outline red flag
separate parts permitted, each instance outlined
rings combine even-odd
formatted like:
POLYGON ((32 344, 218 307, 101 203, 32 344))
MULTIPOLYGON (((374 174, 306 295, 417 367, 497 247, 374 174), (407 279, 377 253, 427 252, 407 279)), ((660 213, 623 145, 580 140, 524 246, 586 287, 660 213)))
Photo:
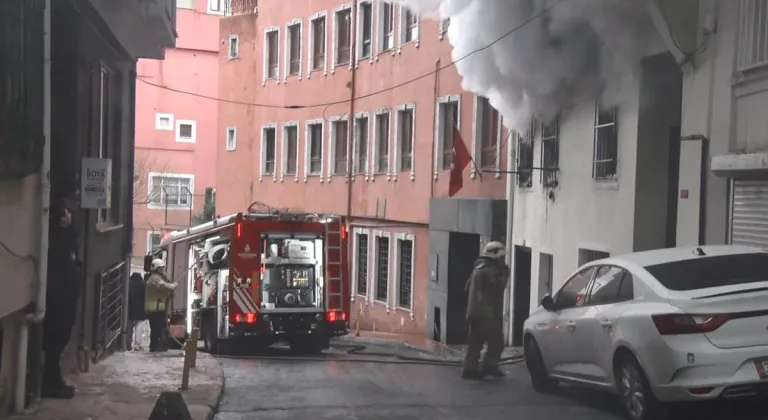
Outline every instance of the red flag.
POLYGON ((448 196, 453 197, 463 186, 463 171, 472 161, 471 156, 463 140, 457 127, 454 125, 453 142, 453 151, 452 164, 450 174, 448 196))

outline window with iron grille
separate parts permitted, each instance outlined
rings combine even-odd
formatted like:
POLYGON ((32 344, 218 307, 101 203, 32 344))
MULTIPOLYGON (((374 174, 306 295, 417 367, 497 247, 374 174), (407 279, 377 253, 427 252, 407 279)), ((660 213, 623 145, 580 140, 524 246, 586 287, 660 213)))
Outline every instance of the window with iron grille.
POLYGON ((440 104, 438 109, 440 114, 439 120, 441 125, 441 131, 442 162, 441 166, 443 170, 447 170, 451 169, 453 161, 453 144, 455 132, 458 128, 457 126, 459 119, 459 103, 456 101, 449 101, 440 104))
POLYGON ((311 124, 309 130, 310 137, 309 142, 310 154, 309 152, 310 164, 309 166, 310 174, 320 174, 322 171, 323 138, 323 128, 322 124, 311 124))
POLYGON ((411 309, 411 293, 413 282, 413 240, 399 240, 399 254, 398 259, 399 263, 398 300, 398 306, 404 308, 411 309))
POLYGON ((301 28, 299 24, 295 24, 288 27, 289 35, 289 74, 294 75, 300 72, 302 48, 301 47, 301 28))
POLYGON ((413 109, 398 110, 399 150, 399 171, 409 171, 412 169, 413 161, 413 142, 414 128, 413 109))
POLYGON ((389 113, 383 113, 376 116, 377 121, 376 128, 376 165, 375 169, 377 173, 386 173, 389 169, 390 127, 390 117, 389 113))
POLYGON ((295 126, 285 127, 286 166, 285 171, 285 175, 295 175, 297 172, 298 161, 297 163, 298 141, 298 127, 295 126))
POLYGON ((617 108, 612 108, 607 110, 603 109, 598 105, 595 112, 596 117, 594 141, 593 174, 593 178, 598 179, 611 179, 616 177, 617 171, 618 145, 617 116, 617 108))
POLYGON ((532 173, 534 154, 534 138, 536 134, 536 121, 532 119, 530 123, 529 128, 523 135, 519 135, 518 139, 517 176, 518 186, 525 188, 528 188, 532 186, 532 173))
POLYGON ((738 53, 738 70, 743 71, 763 66, 768 64, 768 20, 768 0, 741 0, 741 6, 739 22, 738 53))
POLYGON ((369 127, 369 117, 361 117, 357 119, 355 136, 356 144, 356 164, 355 173, 360 174, 366 174, 368 171, 368 159, 369 127))
POLYGON ((334 163, 333 174, 346 174, 347 170, 347 159, 348 161, 347 151, 348 125, 347 121, 333 121, 334 139, 334 163))
POLYGON ((372 2, 365 2, 360 4, 362 39, 360 55, 360 58, 369 58, 372 54, 373 16, 372 2))
POLYGON ((544 186, 552 186, 557 182, 558 178, 559 152, 559 118, 555 118, 551 123, 547 124, 542 123, 541 144, 541 181, 544 186))
POLYGON ((264 152, 264 174, 268 174, 270 175, 274 174, 275 166, 275 157, 276 149, 275 145, 276 141, 276 128, 266 128, 264 134, 264 152))
POLYGON ((319 70, 325 68, 326 39, 326 17, 320 17, 312 20, 312 70, 319 70))
POLYGON ((193 181, 192 176, 171 174, 164 174, 160 175, 151 175, 149 181, 149 205, 157 207, 161 206, 177 208, 189 208, 191 204, 192 192, 192 185, 193 181))
POLYGON ((377 242, 377 262, 376 285, 376 294, 375 299, 380 301, 387 302, 388 295, 389 263, 389 238, 381 236, 376 238, 377 242))
POLYGON ((369 249, 368 234, 358 233, 357 267, 357 288, 356 293, 367 297, 368 283, 368 253, 369 249))
POLYGON ((337 38, 336 64, 339 65, 349 64, 351 55, 350 53, 351 43, 351 11, 349 9, 336 12, 336 26, 337 30, 336 34, 337 38))
POLYGON ((499 124, 500 120, 498 111, 490 104, 488 99, 484 97, 478 97, 478 114, 480 126, 481 146, 480 165, 484 168, 495 168, 497 160, 498 152, 499 124))
POLYGON ((267 33, 267 79, 274 79, 278 78, 279 70, 279 31, 275 30, 267 33))

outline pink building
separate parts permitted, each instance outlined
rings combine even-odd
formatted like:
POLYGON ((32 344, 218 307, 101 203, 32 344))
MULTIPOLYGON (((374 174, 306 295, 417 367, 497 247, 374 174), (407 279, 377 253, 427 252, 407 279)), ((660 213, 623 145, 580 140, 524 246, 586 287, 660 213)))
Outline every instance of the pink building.
POLYGON ((136 97, 136 143, 134 193, 134 226, 133 265, 139 269, 143 255, 154 245, 159 244, 163 232, 190 226, 200 221, 211 207, 215 194, 216 172, 216 148, 218 120, 218 105, 215 100, 207 99, 218 95, 219 20, 224 11, 222 0, 177 0, 177 48, 165 50, 165 60, 139 60, 137 68, 136 97))

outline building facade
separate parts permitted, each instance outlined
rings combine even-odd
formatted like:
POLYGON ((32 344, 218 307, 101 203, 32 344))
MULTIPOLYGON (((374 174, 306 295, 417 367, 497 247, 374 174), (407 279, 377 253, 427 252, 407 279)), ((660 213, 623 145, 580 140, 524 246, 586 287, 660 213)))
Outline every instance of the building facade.
POLYGON ((212 99, 218 95, 219 47, 219 19, 224 14, 223 1, 213 0, 177 0, 177 28, 178 36, 176 47, 166 51, 164 60, 140 59, 137 69, 136 140, 134 195, 134 229, 132 270, 141 272, 143 268, 143 256, 160 242, 163 234, 208 220, 215 214, 216 149, 218 128, 218 103, 212 99))
POLYGON ((0 36, 0 161, 0 219, 0 270, 6 274, 0 281, 7 292, 0 297, 0 316, 2 323, 0 373, 0 417, 10 409, 21 410, 39 396, 41 365, 41 323, 45 315, 49 213, 50 202, 62 197, 68 185, 78 185, 89 167, 84 158, 94 158, 111 164, 111 180, 104 189, 105 195, 93 207, 76 210, 73 217, 83 258, 81 303, 64 366, 84 369, 119 345, 127 324, 124 311, 125 285, 132 227, 132 206, 134 87, 136 60, 141 57, 163 59, 164 49, 175 44, 175 0, 160 0, 142 3, 75 0, 58 2, 13 0, 0 5, 0 26, 10 29, 0 36))
POLYGON ((468 237, 454 236, 456 244, 462 243, 476 257, 483 241, 491 240, 492 223, 457 223, 491 216, 505 192, 507 134, 501 127, 499 115, 485 99, 461 90, 459 76, 451 65, 450 46, 446 37, 447 21, 439 22, 423 18, 398 5, 378 0, 349 2, 325 0, 300 5, 275 1, 264 1, 232 0, 230 15, 222 19, 220 32, 219 119, 217 150, 217 213, 245 212, 254 202, 277 208, 349 215, 352 253, 353 326, 359 317, 361 329, 422 334, 444 340, 456 335, 459 342, 466 331, 447 335, 449 299, 447 291, 448 271, 448 247, 447 234, 464 232, 468 237), (463 187, 455 198, 447 198, 455 130, 475 161, 463 173, 463 187), (443 215, 441 223, 433 226, 431 214, 443 215))

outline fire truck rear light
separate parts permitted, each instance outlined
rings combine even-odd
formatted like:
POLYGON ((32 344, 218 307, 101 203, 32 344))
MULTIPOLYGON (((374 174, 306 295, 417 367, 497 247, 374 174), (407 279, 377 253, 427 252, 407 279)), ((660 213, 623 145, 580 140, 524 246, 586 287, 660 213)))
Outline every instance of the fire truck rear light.
POLYGON ((347 314, 344 312, 342 312, 342 319, 343 321, 347 321, 347 314))
POLYGON ((235 323, 241 323, 242 321, 242 315, 240 314, 235 314, 234 319, 235 319, 235 323))
POLYGON ((248 324, 252 324, 256 322, 256 314, 254 313, 246 313, 246 321, 248 324))
POLYGON ((241 223, 237 223, 236 226, 236 235, 238 238, 242 236, 242 225, 241 223))
POLYGON ((336 312, 328 312, 327 315, 327 320, 330 322, 335 322, 337 321, 338 313, 336 312))
POLYGON ((346 226, 342 225, 340 230, 341 238, 342 240, 346 240, 347 235, 347 231, 346 226))

